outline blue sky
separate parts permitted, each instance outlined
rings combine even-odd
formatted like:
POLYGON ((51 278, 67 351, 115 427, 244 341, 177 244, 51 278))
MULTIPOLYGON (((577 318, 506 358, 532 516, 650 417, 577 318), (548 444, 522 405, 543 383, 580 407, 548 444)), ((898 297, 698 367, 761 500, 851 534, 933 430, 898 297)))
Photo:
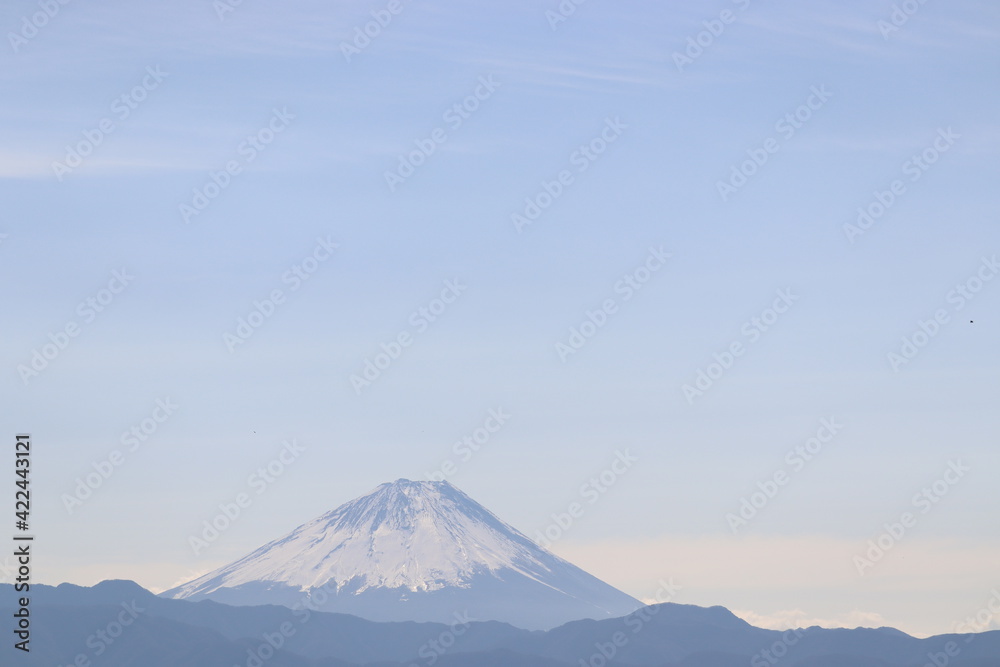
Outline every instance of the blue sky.
POLYGON ((1000 233, 995 217, 999 9, 988 2, 924 3, 893 31, 893 2, 584 3, 552 28, 557 2, 403 3, 366 47, 345 57, 343 46, 390 3, 244 2, 223 14, 208 0, 159 6, 111 1, 61 5, 50 19, 33 18, 41 5, 18 0, 3 8, 0 257, 6 318, 0 389, 4 433, 32 432, 40 580, 84 583, 125 576, 158 591, 234 559, 306 520, 394 478, 421 478, 453 460, 448 479, 531 537, 548 526, 622 450, 638 458, 550 548, 637 597, 650 597, 666 576, 685 586, 678 602, 725 605, 762 624, 892 625, 917 634, 944 632, 982 608, 998 581, 998 311, 1000 280, 992 280, 1000 233), (286 438, 305 448, 208 549, 195 555, 188 541, 279 454, 286 438), (918 522, 861 575, 854 558, 907 510, 918 522), (726 518, 779 471, 789 479, 735 535, 726 518), (831 417, 844 425, 801 470, 785 460, 831 417), (402 333, 411 342, 360 393, 350 380, 402 333), (232 352, 225 337, 278 289, 283 302, 232 352), (122 463, 70 513, 65 498, 117 449, 122 463), (969 468, 926 513, 912 499, 957 461, 969 468), (133 452, 120 439, 168 398, 178 406, 133 452), (466 460, 453 448, 501 408, 511 417, 466 460), (79 330, 37 375, 20 370, 71 322, 79 330), (428 140, 435 149, 392 191, 384 174, 428 140), (229 162, 238 171, 197 216, 182 213, 229 162), (551 189, 562 173, 566 183, 535 221, 519 230, 510 218, 551 189), (610 298, 612 312, 574 354, 558 352, 610 298), (894 200, 863 234, 844 230, 864 210, 888 201, 894 200), (67 174, 52 166, 82 142, 88 155, 67 174), (723 199, 719 186, 737 168, 753 174, 723 199), (684 394, 701 371, 718 375, 701 395, 684 394), (710 368, 735 342, 743 346, 729 369, 710 368), (676 65, 690 39, 706 44, 691 62, 676 65), (133 277, 118 294, 104 291, 121 270, 133 277), (915 335, 921 347, 904 363, 893 359, 915 335), (671 257, 646 276, 650 248, 671 257), (770 312, 780 291, 794 296, 783 313, 770 312), (437 302, 449 281, 461 286, 451 303, 437 302), (631 293, 619 285, 628 275, 649 280, 631 293), (295 266, 316 268, 295 289, 295 266), (86 299, 111 301, 90 316, 86 299))

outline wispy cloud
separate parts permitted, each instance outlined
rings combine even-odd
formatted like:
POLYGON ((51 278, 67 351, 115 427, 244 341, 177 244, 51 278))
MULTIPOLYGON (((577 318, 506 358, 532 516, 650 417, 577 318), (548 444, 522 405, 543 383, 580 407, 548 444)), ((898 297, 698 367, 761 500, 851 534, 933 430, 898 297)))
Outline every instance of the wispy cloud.
POLYGON ((51 161, 38 154, 22 153, 0 152, 0 178, 12 179, 39 178, 52 177, 51 161))

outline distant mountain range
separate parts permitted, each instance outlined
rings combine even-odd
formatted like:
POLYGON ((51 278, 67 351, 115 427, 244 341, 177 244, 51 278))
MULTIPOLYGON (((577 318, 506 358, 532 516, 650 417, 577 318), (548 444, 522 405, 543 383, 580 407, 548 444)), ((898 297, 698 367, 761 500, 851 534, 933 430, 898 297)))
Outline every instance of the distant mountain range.
MULTIPOLYGON (((32 650, 28 655, 14 650, 10 636, 0 647, 0 665, 50 667, 78 664, 99 667, 339 667, 603 667, 926 667, 1000 667, 1000 631, 917 639, 893 629, 806 629, 784 632, 755 628, 721 607, 704 608, 674 603, 645 607, 623 618, 575 621, 548 631, 529 631, 498 622, 453 622, 449 624, 405 622, 381 623, 341 614, 296 611, 280 606, 230 606, 209 601, 174 600, 156 596, 130 581, 107 581, 90 588, 65 584, 55 587, 32 585, 32 650)), ((0 585, 0 617, 11 619, 16 597, 12 585, 0 585)))
MULTIPOLYGON (((705 608, 668 603, 644 607, 636 600, 543 549, 450 484, 397 480, 315 519, 229 565, 158 596, 129 581, 106 581, 90 588, 66 584, 55 587, 31 584, 31 653, 16 651, 12 633, 0 647, 1 666, 157 667, 777 667, 1000 667, 1000 632, 917 639, 893 629, 799 629, 782 632, 753 627, 722 607, 705 608)), ((10 584, 0 586, 0 616, 13 622, 17 595, 10 584)))
POLYGON ((642 606, 640 602, 542 548, 448 482, 416 482, 402 479, 386 484, 303 525, 234 562, 162 594, 166 597, 195 600, 208 599, 235 605, 275 604, 346 613, 377 621, 452 621, 457 612, 479 621, 498 620, 529 629, 548 629, 581 618, 603 619, 623 616, 642 606))

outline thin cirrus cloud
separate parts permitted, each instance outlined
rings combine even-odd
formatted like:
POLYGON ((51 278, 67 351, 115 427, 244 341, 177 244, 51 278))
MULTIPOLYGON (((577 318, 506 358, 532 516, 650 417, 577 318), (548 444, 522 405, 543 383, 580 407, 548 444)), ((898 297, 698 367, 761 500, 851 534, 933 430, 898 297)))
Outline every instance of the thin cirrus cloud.
MULTIPOLYGON (((520 526, 544 525, 616 446, 636 446, 645 464, 555 550, 637 597, 648 597, 660 577, 676 576, 688 603, 727 605, 760 622, 881 623, 916 633, 945 632, 996 583, 983 533, 996 506, 995 464, 996 281, 983 290, 907 367, 895 373, 884 361, 989 254, 999 250, 989 177, 998 137, 991 86, 996 10, 981 2, 930 3, 886 41, 876 23, 892 11, 892 2, 751 3, 706 51, 681 73, 672 59, 729 1, 712 7, 588 2, 553 30, 545 14, 559 3, 411 3, 349 63, 340 49, 381 3, 244 2, 220 20, 210 2, 192 0, 165 8, 127 2, 69 4, 19 52, 0 52, 0 81, 16 91, 0 111, 0 188, 6 188, 0 264, 19 325, 10 337, 3 397, 16 413, 46 421, 54 447, 46 468, 52 540, 45 571, 79 584, 124 575, 161 590, 213 566, 186 553, 185 536, 238 488, 239 476, 271 455, 258 443, 300 433, 313 462, 296 470, 218 545, 218 563, 237 557, 287 529, 283 516, 315 515, 398 474, 416 476, 436 465, 487 406, 503 405, 517 416, 486 453, 464 465, 454 483, 520 526), (849 418, 850 433, 810 468, 742 538, 729 536, 723 516, 829 413, 849 418), (849 557, 953 456, 976 461, 977 470, 910 539, 859 581, 849 557), (184 410, 77 515, 69 518, 57 499, 164 393, 181 401, 184 410), (14 370, 123 264, 136 272, 136 282, 26 389, 14 370), (343 249, 233 354, 222 340, 323 234, 343 249), (900 164, 950 123, 963 137, 855 245, 841 231, 898 176, 900 164), (355 396, 348 378, 408 326, 408 316, 457 276, 470 290, 365 392, 355 396), (178 210, 282 104, 297 116, 295 123, 187 226, 178 210), (668 265, 565 364, 554 351, 643 259, 652 244, 675 254, 668 265), (80 167, 59 183, 51 167, 153 65, 171 75, 80 167), (394 193, 383 175, 442 122, 442 113, 491 73, 503 86, 394 193), (510 223, 594 136, 610 113, 630 127, 521 234, 510 223), (736 341, 748 342, 740 328, 788 287, 802 298, 695 403, 680 390, 736 341), (725 203, 716 190, 817 86, 826 83, 835 95, 725 203), (90 528, 104 511, 135 537, 129 563, 112 562, 90 528), (121 514, 146 502, 161 514, 155 527, 121 514), (185 493, 167 508, 148 492, 177 493, 173 479, 185 479, 185 493), (211 446, 214 463, 192 469, 182 462, 211 446), (914 602, 920 595, 943 597, 940 609, 914 602)), ((38 4, 20 1, 8 10, 13 25, 38 4)))

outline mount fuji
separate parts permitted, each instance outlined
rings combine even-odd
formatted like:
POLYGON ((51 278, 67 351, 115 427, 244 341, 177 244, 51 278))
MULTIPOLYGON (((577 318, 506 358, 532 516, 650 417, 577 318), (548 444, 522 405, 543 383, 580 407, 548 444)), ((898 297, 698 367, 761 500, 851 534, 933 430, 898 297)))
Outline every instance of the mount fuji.
POLYGON ((315 519, 226 566, 161 594, 165 597, 191 600, 208 599, 232 605, 278 604, 289 607, 350 614, 375 621, 430 621, 452 623, 458 618, 501 621, 526 629, 549 629, 573 620, 616 618, 641 608, 642 603, 542 548, 449 483, 400 480, 386 484, 315 519))

